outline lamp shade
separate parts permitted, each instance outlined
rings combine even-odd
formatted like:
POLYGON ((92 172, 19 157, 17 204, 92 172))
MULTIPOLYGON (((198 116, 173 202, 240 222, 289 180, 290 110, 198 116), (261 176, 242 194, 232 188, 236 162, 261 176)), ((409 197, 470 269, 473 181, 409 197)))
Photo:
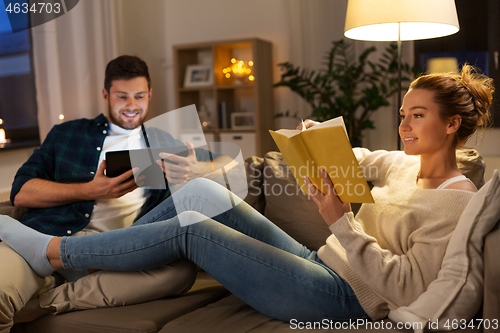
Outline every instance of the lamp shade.
POLYGON ((401 41, 432 38, 450 35, 459 31, 459 24, 454 0, 348 0, 345 28, 345 36, 352 39, 378 41, 398 41, 398 29, 400 24, 400 37, 401 41))

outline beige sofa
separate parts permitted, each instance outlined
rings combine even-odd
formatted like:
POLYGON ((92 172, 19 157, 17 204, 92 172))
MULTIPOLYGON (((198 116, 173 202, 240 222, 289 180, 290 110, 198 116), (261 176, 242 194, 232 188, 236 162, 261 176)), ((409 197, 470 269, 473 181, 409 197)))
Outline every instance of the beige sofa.
MULTIPOLYGON (((200 272, 194 286, 187 294, 180 297, 162 299, 145 303, 121 307, 79 311, 58 315, 49 315, 28 323, 16 324, 11 332, 42 333, 54 333, 159 332, 289 332, 293 331, 289 323, 283 323, 260 314, 239 300, 204 272, 200 272)), ((331 233, 321 218, 314 203, 300 192, 281 155, 272 151, 263 158, 253 157, 246 161, 249 192, 246 200, 292 236, 311 249, 318 249, 331 233)), ((497 257, 500 252, 500 232, 498 222, 496 228, 487 236, 484 247, 485 275, 483 309, 476 316, 491 319, 500 318, 500 262, 497 257)), ((462 152, 459 158, 462 171, 477 184, 482 184, 481 159, 473 152, 462 152)), ((366 325, 343 330, 357 332, 410 332, 412 330, 382 329, 370 323, 366 325)), ((8 214, 18 218, 23 213, 22 209, 14 208, 8 203, 1 203, 0 214, 8 214)), ((469 329, 459 332, 482 332, 482 329, 469 329)), ((385 318, 384 323, 391 322, 385 318)))

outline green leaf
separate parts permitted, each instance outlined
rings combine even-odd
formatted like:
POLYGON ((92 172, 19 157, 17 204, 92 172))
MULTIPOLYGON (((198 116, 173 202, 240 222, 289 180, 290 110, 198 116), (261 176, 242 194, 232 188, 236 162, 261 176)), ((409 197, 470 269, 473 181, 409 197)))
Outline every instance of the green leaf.
MULTIPOLYGON (((382 53, 375 60, 368 57, 375 52, 375 48, 371 47, 364 50, 355 58, 352 42, 342 39, 332 42, 331 49, 325 54, 323 66, 320 70, 310 70, 296 66, 289 62, 284 62, 277 64, 282 74, 279 82, 274 83, 273 87, 286 87, 297 94, 312 106, 313 112, 312 117, 317 120, 322 121, 339 116, 343 116, 351 138, 358 138, 362 136, 362 131, 367 128, 374 128, 374 123, 368 118, 380 107, 389 105, 388 99, 398 90, 397 75, 397 45, 393 43, 388 45, 382 53)), ((405 84, 420 74, 417 67, 410 67, 408 63, 403 63, 401 68, 403 73, 402 80, 405 84)))

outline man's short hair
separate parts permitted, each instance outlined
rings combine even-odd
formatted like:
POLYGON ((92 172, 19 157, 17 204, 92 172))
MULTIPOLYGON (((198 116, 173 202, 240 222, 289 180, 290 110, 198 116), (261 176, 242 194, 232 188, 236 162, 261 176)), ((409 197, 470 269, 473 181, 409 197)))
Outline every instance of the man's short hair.
POLYGON ((145 77, 147 81, 148 85, 148 91, 151 87, 151 80, 149 74, 148 68, 145 62, 140 58, 135 56, 123 55, 112 60, 108 63, 106 67, 105 76, 104 87, 107 91, 109 93, 112 81, 117 80, 128 80, 133 79, 139 77, 145 77))

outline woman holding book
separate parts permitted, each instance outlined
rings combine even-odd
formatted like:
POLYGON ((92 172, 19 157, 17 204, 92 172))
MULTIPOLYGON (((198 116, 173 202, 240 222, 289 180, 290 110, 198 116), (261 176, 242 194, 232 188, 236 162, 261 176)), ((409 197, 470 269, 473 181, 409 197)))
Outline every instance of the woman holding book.
MULTIPOLYGON (((350 211, 350 205, 340 202, 325 171, 322 175, 329 191, 322 195, 307 178, 308 188, 332 234, 318 252, 305 248, 244 202, 238 201, 233 209, 226 211, 219 204, 229 194, 225 188, 206 179, 193 180, 176 193, 176 203, 170 198, 149 213, 157 219, 154 223, 142 224, 140 219, 133 227, 89 236, 61 238, 40 234, 7 217, 0 217, 0 238, 22 255, 39 276, 50 275, 54 269, 88 268, 126 271, 149 269, 167 264, 180 258, 188 258, 197 264, 239 298, 263 314, 280 320, 319 321, 324 318, 340 320, 368 317, 375 320, 385 317, 391 309, 412 303, 437 276, 448 241, 464 208, 476 191, 476 187, 459 172, 455 158, 455 149, 488 121, 493 89, 490 79, 474 73, 466 64, 459 75, 425 75, 414 81, 404 99, 399 132, 405 146, 405 152, 370 151, 360 148, 354 149, 361 167, 377 167, 378 172, 366 178, 374 184, 372 193, 376 203, 363 205, 356 217, 350 211), (407 155, 418 155, 421 163, 415 163, 407 155), (181 216, 187 226, 179 226, 181 216)), ((315 122, 307 121, 305 126, 312 126, 315 122)))

